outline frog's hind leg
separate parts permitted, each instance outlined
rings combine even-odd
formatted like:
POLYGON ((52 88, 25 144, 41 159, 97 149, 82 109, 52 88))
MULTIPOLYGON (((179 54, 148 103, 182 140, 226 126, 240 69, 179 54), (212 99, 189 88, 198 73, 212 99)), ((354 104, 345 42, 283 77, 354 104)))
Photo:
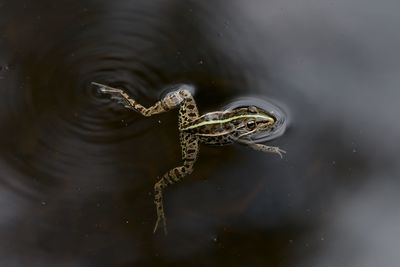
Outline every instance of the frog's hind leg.
POLYGON ((111 99, 113 99, 122 104, 126 108, 134 110, 147 117, 157 114, 161 113, 166 112, 179 106, 183 103, 189 103, 193 102, 193 105, 196 110, 197 112, 197 108, 195 104, 192 96, 189 90, 189 86, 184 84, 180 85, 176 90, 170 93, 165 97, 161 100, 157 102, 152 106, 147 108, 143 106, 130 97, 124 90, 115 88, 105 85, 98 83, 92 82, 92 84, 99 87, 99 91, 103 93, 111 95, 111 99))
MULTIPOLYGON (((165 234, 167 234, 166 220, 163 206, 162 191, 165 188, 169 185, 177 182, 187 175, 191 174, 198 155, 199 145, 199 141, 198 137, 181 131, 180 137, 180 141, 182 152, 183 165, 174 168, 167 172, 154 186, 155 196, 155 202, 157 213, 157 220, 153 232, 156 232, 159 225, 162 222, 165 234)), ((181 129, 183 125, 192 121, 199 117, 198 109, 191 93, 187 89, 170 93, 165 99, 172 99, 177 98, 177 93, 179 97, 184 97, 179 111, 179 128, 181 129)))
MULTIPOLYGON (((197 106, 195 101, 193 97, 190 93, 191 92, 184 90, 181 94, 183 95, 184 99, 184 100, 181 105, 179 111, 179 126, 180 130, 185 124, 191 122, 199 117, 199 114, 197 106)), ((182 141, 181 139, 181 144, 183 147, 182 141)))
POLYGON ((178 182, 186 176, 192 173, 194 164, 197 158, 199 148, 198 144, 199 142, 197 137, 193 135, 186 133, 181 133, 180 140, 181 138, 182 153, 183 165, 174 168, 169 171, 156 183, 154 187, 155 197, 155 202, 157 213, 157 220, 153 232, 155 233, 160 223, 163 223, 164 233, 167 234, 166 220, 164 212, 162 194, 163 189, 169 185, 178 182))
MULTIPOLYGON (((182 129, 183 125, 197 119, 199 116, 198 110, 194 99, 189 89, 189 86, 184 84, 179 86, 175 91, 173 91, 149 108, 146 108, 129 97, 123 90, 111 87, 101 84, 92 82, 92 84, 98 86, 102 93, 106 93, 111 95, 111 98, 116 100, 122 104, 127 108, 132 109, 140 113, 144 116, 149 116, 165 112, 174 108, 180 106, 179 115, 179 129, 182 129)), ((154 233, 158 228, 159 224, 162 223, 164 228, 164 232, 167 233, 165 216, 163 207, 162 190, 170 184, 176 183, 184 177, 192 172, 194 164, 197 158, 199 141, 197 136, 181 132, 180 139, 182 150, 183 165, 177 167, 172 169, 162 176, 162 178, 154 185, 155 197, 155 203, 157 211, 157 221, 154 228, 154 233)))

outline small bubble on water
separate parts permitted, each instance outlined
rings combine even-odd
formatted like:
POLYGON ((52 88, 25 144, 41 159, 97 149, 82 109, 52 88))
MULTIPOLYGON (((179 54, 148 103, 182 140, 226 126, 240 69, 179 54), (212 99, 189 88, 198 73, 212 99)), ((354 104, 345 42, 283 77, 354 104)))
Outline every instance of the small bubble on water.
POLYGON ((41 204, 43 206, 47 205, 47 202, 46 201, 42 201, 41 204))

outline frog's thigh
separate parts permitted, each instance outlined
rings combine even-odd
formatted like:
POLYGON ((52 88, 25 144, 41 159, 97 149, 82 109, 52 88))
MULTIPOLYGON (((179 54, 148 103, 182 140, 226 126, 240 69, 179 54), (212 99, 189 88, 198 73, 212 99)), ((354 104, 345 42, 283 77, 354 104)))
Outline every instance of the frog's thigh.
POLYGON ((193 97, 190 93, 185 93, 184 98, 185 96, 185 100, 180 107, 179 112, 179 126, 181 127, 184 125, 193 121, 199 117, 199 114, 197 106, 193 97))
POLYGON ((180 136, 180 141, 182 153, 182 158, 184 162, 184 163, 183 167, 192 169, 193 165, 197 158, 199 150, 199 141, 197 136, 187 133, 181 133, 180 136))

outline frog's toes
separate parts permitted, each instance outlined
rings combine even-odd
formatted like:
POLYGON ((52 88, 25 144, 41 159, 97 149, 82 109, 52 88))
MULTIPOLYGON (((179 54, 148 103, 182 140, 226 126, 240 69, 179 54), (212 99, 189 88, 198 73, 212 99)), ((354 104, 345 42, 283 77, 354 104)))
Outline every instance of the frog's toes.
POLYGON ((283 154, 286 154, 286 151, 281 149, 277 147, 276 147, 274 152, 278 154, 282 160, 283 157, 283 154))

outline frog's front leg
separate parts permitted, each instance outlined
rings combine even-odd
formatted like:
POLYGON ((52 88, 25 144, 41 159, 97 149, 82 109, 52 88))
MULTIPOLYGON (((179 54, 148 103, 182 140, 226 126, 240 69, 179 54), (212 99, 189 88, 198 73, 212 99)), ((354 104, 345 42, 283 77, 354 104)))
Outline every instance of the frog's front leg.
POLYGON ((189 101, 193 99, 187 85, 181 85, 174 91, 169 94, 164 98, 156 103, 152 107, 147 108, 138 103, 133 99, 126 93, 121 89, 114 88, 109 86, 94 82, 92 84, 99 87, 100 92, 110 94, 112 99, 115 99, 125 107, 136 111, 147 117, 168 111, 178 106, 183 102, 187 100, 189 101))
POLYGON ((198 155, 199 146, 198 145, 199 142, 197 137, 186 133, 181 133, 181 138, 182 153, 183 165, 172 169, 165 174, 163 176, 155 185, 154 188, 155 198, 154 202, 156 206, 157 216, 157 220, 153 232, 155 233, 158 228, 159 224, 163 223, 164 233, 167 234, 166 220, 163 205, 162 192, 169 184, 173 184, 178 182, 193 171, 193 167, 198 155))
POLYGON ((283 154, 287 152, 283 150, 278 147, 263 145, 264 144, 250 143, 247 145, 255 150, 270 153, 274 153, 278 154, 282 159, 283 157, 282 153, 283 154))

